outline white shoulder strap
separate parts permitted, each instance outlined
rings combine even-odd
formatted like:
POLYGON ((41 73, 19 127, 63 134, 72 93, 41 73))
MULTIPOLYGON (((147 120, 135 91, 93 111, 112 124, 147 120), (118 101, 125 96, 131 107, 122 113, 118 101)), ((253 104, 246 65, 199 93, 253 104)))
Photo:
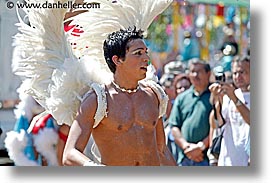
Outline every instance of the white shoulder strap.
POLYGON ((93 127, 94 128, 96 128, 101 121, 104 117, 107 117, 107 101, 105 91, 105 87, 102 83, 102 85, 95 83, 94 82, 91 86, 91 87, 95 92, 97 96, 97 101, 98 105, 96 113, 94 117, 95 121, 93 127))
POLYGON ((97 102, 98 106, 94 117, 95 122, 94 123, 93 128, 96 128, 105 116, 106 118, 107 116, 107 102, 105 90, 105 85, 103 84, 94 83, 89 87, 93 90, 89 90, 83 97, 82 100, 83 100, 90 94, 94 91, 96 93, 97 97, 97 102))
POLYGON ((159 118, 166 114, 167 107, 168 101, 169 99, 167 95, 161 86, 154 81, 152 80, 145 80, 147 81, 143 81, 139 83, 145 86, 150 87, 156 94, 158 98, 159 102, 159 118))

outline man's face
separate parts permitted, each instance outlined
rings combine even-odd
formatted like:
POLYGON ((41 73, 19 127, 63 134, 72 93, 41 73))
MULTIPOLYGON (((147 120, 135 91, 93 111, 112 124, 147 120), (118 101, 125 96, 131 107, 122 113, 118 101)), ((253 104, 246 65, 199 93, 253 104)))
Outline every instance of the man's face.
POLYGON ((183 79, 179 81, 176 85, 176 91, 177 95, 183 92, 188 89, 189 89, 191 84, 190 83, 187 79, 183 79))
POLYGON ((150 57, 148 55, 147 48, 142 39, 133 39, 135 40, 131 40, 128 44, 128 50, 126 50, 126 54, 121 68, 126 72, 129 77, 131 77, 131 76, 138 79, 139 80, 144 79, 146 76, 147 68, 150 57))
POLYGON ((204 90, 207 86, 209 82, 210 72, 206 72, 206 71, 203 64, 198 63, 196 64, 191 64, 189 69, 190 69, 189 75, 191 83, 193 84, 195 89, 200 90, 204 90))
POLYGON ((237 88, 241 88, 243 91, 247 91, 247 89, 250 84, 250 63, 248 62, 234 62, 232 66, 232 78, 234 83, 237 88))

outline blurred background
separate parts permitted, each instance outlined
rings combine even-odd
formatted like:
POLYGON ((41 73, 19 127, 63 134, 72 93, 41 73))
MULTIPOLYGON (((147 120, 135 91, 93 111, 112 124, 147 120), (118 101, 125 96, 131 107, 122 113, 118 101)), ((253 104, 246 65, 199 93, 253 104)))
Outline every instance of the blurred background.
POLYGON ((222 64, 227 71, 228 65, 234 55, 239 54, 245 54, 250 52, 250 0, 174 0, 171 6, 154 20, 148 31, 147 44, 152 52, 152 62, 158 69, 160 75, 162 74, 164 65, 171 61, 178 60, 186 64, 190 58, 199 57, 208 62, 209 62, 212 67, 222 64))

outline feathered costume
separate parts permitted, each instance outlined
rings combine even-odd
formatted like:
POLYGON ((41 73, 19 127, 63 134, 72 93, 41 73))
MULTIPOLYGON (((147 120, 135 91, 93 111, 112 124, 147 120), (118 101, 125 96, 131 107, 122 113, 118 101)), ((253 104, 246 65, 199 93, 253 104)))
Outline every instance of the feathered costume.
MULTIPOLYGON (((71 125, 75 117, 81 102, 84 98, 85 93, 94 91, 97 95, 98 104, 98 108, 95 115, 95 128, 106 115, 107 106, 105 92, 103 86, 110 83, 114 76, 109 69, 105 61, 103 51, 103 43, 109 34, 120 29, 126 29, 134 26, 138 29, 147 30, 154 18, 169 6, 172 0, 120 0, 116 1, 102 0, 86 0, 85 3, 99 3, 101 7, 88 9, 87 12, 82 13, 69 19, 73 21, 69 25, 77 25, 81 26, 83 31, 79 36, 71 36, 72 32, 64 32, 64 16, 68 9, 26 9, 25 12, 31 25, 27 25, 19 15, 19 22, 17 25, 20 33, 16 34, 14 43, 16 55, 20 55, 21 59, 14 60, 12 65, 14 73, 20 76, 25 84, 28 86, 25 92, 31 95, 56 119, 58 124, 66 124, 71 125), (76 45, 77 49, 72 49, 71 44, 76 45)), ((152 65, 148 69, 146 78, 139 83, 145 85, 150 86, 157 94, 160 101, 160 116, 165 113, 168 97, 157 83, 157 78, 154 73, 154 69, 152 65)), ((41 3, 44 1, 34 0, 27 0, 26 3, 41 3)), ((48 3, 57 3, 57 0, 48 0, 48 3)), ((62 3, 66 3, 69 0, 58 0, 62 3)))
POLYGON ((17 120, 13 130, 8 132, 4 142, 10 158, 16 166, 42 166, 42 156, 35 157, 35 150, 44 157, 47 161, 49 166, 54 166, 58 165, 56 152, 55 145, 57 144, 58 136, 52 121, 54 119, 46 118, 40 118, 33 129, 32 133, 28 133, 29 126, 32 119, 36 121, 33 116, 45 110, 38 104, 35 101, 30 95, 27 95, 21 91, 23 91, 24 85, 21 85, 18 89, 19 97, 21 101, 16 107, 14 111, 17 120))

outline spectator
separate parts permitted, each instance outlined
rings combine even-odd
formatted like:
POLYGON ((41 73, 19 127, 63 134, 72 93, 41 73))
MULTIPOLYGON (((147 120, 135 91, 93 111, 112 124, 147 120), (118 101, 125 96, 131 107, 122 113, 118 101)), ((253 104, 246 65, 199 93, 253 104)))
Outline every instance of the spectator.
MULTIPOLYGON (((176 96, 175 93, 175 88, 173 86, 173 81, 175 77, 175 74, 169 73, 164 73, 160 79, 160 84, 164 90, 166 94, 167 94, 169 99, 168 101, 166 113, 164 117, 163 116, 163 120, 165 123, 166 125, 167 119, 169 117, 172 107, 174 101, 176 96)), ((166 126, 165 124, 164 126, 166 126)))
POLYGON ((191 83, 190 79, 188 75, 184 73, 180 73, 182 74, 178 74, 174 79, 173 84, 173 88, 175 89, 175 93, 177 97, 180 93, 181 93, 185 91, 190 88, 191 84, 191 83))
MULTIPOLYGON (((190 88, 191 84, 191 82, 187 74, 182 73, 180 74, 179 74, 174 78, 172 86, 174 93, 175 97, 179 95, 181 93, 185 91, 190 88)), ((172 153, 176 161, 178 158, 178 154, 179 148, 176 143, 175 144, 174 138, 171 132, 171 127, 168 125, 165 129, 166 134, 167 138, 167 145, 170 150, 172 153)))
POLYGON ((192 58, 189 63, 189 75, 192 86, 186 91, 182 93, 177 97, 173 106, 171 114, 169 118, 169 123, 172 129, 172 133, 176 143, 179 146, 180 150, 178 154, 178 159, 177 163, 181 166, 209 166, 209 161, 207 155, 207 150, 209 143, 208 134, 209 136, 209 114, 212 108, 212 107, 209 101, 210 96, 210 92, 208 88, 209 84, 209 80, 211 73, 209 64, 197 58, 192 58))
MULTIPOLYGON (((209 134, 209 147, 213 146, 212 145, 212 143, 213 139, 221 133, 222 129, 221 129, 224 124, 224 120, 222 116, 221 115, 221 98, 217 97, 214 97, 212 94, 210 97, 210 101, 213 106, 213 108, 210 113, 209 118, 210 127, 209 134)), ((210 148, 209 148, 207 154, 209 159, 209 162, 210 166, 217 166, 218 158, 212 154, 211 153, 211 148, 210 148)))
POLYGON ((168 106, 167 107, 166 116, 164 119, 165 122, 167 118, 169 118, 170 113, 172 108, 172 106, 177 94, 176 89, 174 85, 174 80, 176 76, 185 72, 186 68, 185 64, 184 64, 180 61, 171 61, 164 65, 164 73, 160 79, 160 85, 162 86, 169 98, 168 106))
POLYGON ((225 120, 224 131, 220 155, 218 161, 218 166, 248 166, 250 158, 250 92, 250 56, 245 56, 241 57, 236 55, 233 60, 231 65, 232 69, 232 74, 233 84, 228 83, 212 84, 209 88, 213 95, 217 97, 222 97, 222 114, 225 120))

